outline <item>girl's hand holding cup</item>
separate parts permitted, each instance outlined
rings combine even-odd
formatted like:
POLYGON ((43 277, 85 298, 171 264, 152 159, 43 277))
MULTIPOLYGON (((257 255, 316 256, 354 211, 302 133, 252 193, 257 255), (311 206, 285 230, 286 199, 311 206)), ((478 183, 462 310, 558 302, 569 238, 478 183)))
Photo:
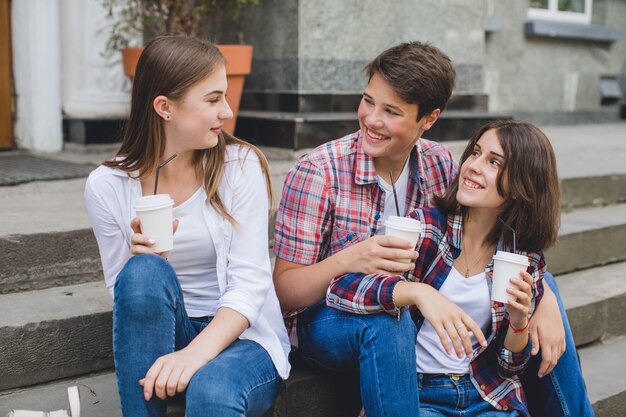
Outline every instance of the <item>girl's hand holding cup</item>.
MULTIPOLYGON (((170 251, 160 252, 161 253, 154 251, 155 240, 146 235, 141 233, 141 220, 136 216, 131 222, 131 227, 134 233, 131 237, 131 252, 133 255, 144 254, 157 254, 167 259, 170 251)), ((173 230, 173 234, 175 233, 178 227, 179 223, 178 219, 174 219, 172 223, 173 230)))
POLYGON ((506 292, 511 295, 514 299, 509 299, 506 304, 506 308, 509 315, 509 322, 513 329, 525 329, 529 320, 529 314, 531 303, 533 297, 532 290, 532 284, 533 280, 531 275, 525 271, 521 271, 518 278, 510 278, 510 285, 506 292))

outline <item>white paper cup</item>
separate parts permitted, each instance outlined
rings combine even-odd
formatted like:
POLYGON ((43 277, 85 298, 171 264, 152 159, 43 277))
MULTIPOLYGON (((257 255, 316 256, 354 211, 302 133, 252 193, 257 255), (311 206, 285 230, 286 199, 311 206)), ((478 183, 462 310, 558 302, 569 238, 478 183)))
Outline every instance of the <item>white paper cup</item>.
MULTIPOLYGON (((421 231, 421 225, 420 221, 409 217, 389 216, 385 223, 385 235, 392 236, 406 240, 410 242, 412 248, 415 248, 421 231)), ((403 262, 411 262, 411 259, 404 259, 403 262)))
POLYGON ((156 252, 163 252, 173 249, 173 212, 172 208, 174 203, 169 194, 158 194, 138 198, 135 202, 135 211, 141 222, 141 229, 142 233, 156 241, 153 247, 156 252))
POLYGON ((493 258, 494 262, 493 279, 491 293, 491 300, 505 303, 509 300, 515 300, 515 297, 506 292, 507 288, 510 287, 510 278, 520 278, 519 273, 528 269, 529 263, 528 257, 524 255, 520 255, 503 251, 497 251, 493 258))

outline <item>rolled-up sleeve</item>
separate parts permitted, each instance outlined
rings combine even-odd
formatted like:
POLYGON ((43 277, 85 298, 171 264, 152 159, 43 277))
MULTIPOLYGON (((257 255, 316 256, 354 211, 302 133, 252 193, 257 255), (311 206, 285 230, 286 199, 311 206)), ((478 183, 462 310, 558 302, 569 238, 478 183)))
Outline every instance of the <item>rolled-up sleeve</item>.
POLYGON ((530 358, 531 344, 530 341, 521 352, 513 352, 503 347, 500 350, 497 357, 499 373, 501 377, 507 378, 521 374, 526 368, 530 358))
POLYGON ((396 284, 404 279, 400 276, 391 276, 380 274, 374 274, 366 275, 362 273, 350 273, 334 278, 327 291, 326 303, 331 308, 356 314, 373 314, 384 312, 395 316, 399 314, 400 310, 393 302, 393 292, 396 284))

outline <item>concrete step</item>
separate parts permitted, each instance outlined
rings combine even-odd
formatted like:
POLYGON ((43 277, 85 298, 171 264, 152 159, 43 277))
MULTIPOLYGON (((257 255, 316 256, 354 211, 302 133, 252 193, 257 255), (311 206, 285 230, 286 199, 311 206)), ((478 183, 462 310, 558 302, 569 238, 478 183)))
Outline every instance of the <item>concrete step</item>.
POLYGON ((557 280, 577 347, 602 340, 626 335, 626 322, 624 318, 626 314, 626 261, 605 266, 557 276, 557 280))
MULTIPOLYGON (((79 383, 81 392, 81 408, 84 415, 103 417, 120 417, 121 415, 114 373, 106 372, 101 374, 89 375, 26 388, 5 391, 0 393, 0 415, 4 415, 13 409, 53 410, 67 407, 66 386, 79 383), (87 387, 91 388, 94 396, 87 387)), ((345 392, 345 380, 340 380, 296 370, 292 374, 278 398, 273 409, 263 417, 325 417, 355 415, 354 409, 358 409, 357 403, 346 404, 346 394, 351 398, 356 398, 353 391, 345 392)), ((626 372, 626 363, 623 359, 623 353, 626 349, 626 336, 600 344, 580 349, 579 354, 589 396, 594 408, 596 417, 623 417, 626 413, 626 380, 622 377, 626 372)), ((182 405, 175 405, 168 410, 168 417, 183 417, 182 405)))
MULTIPOLYGON (((354 110, 346 111, 294 111, 240 110, 238 115, 236 135, 253 143, 266 146, 294 149, 312 148, 350 132, 356 131, 359 127, 357 114, 354 110)), ((441 141, 448 141, 467 140, 473 131, 485 122, 497 119, 509 119, 513 117, 508 114, 502 114, 485 111, 465 110, 447 110, 441 114, 436 124, 428 131, 423 134, 425 138, 441 141)))
MULTIPOLYGON (((112 366, 111 337, 111 314, 112 302, 102 282, 89 283, 0 296, 0 304, 6 313, 0 318, 0 351, 5 352, 0 358, 0 390, 29 385, 105 369, 112 366)), ((578 346, 612 337, 626 335, 626 325, 622 319, 626 311, 626 261, 598 268, 561 275, 557 277, 573 331, 578 346)))
POLYGON ((111 317, 112 303, 103 281, 20 293, 0 295, 1 314, 0 319, 0 390, 31 385, 109 368, 113 367, 112 354, 112 321, 111 317))
POLYGON ((0 251, 3 255, 0 270, 0 294, 97 280, 101 280, 101 267, 96 243, 89 225, 83 195, 85 179, 75 179, 62 181, 36 182, 10 187, 0 187, 0 251))
MULTIPOLYGON (((101 280, 101 267, 96 243, 89 225, 83 199, 84 178, 76 180, 26 184, 14 187, 0 187, 0 253, 5 254, 0 272, 0 294, 101 280)), ((626 237, 626 205, 622 203, 609 206, 579 209, 564 214, 560 243, 548 253, 551 272, 561 273, 625 259, 626 253, 619 250, 626 237)), ((626 173, 586 178, 568 178, 563 181, 564 208, 615 203, 626 199, 626 173)), ((279 195, 284 177, 291 166, 291 161, 274 162, 277 171, 272 177, 274 187, 279 195)), ((270 239, 273 234, 273 218, 270 224, 270 239)))
MULTIPOLYGON (((273 406, 263 417, 343 417, 347 415, 358 415, 360 408, 358 389, 354 379, 349 380, 340 377, 310 373, 305 371, 297 370, 290 375, 273 406)), ((79 384, 81 395, 81 415, 103 417, 121 417, 121 412, 115 377, 111 370, 103 373, 87 375, 26 388, 8 390, 0 393, 0 415, 4 415, 12 409, 51 410, 67 408, 67 399, 66 388, 71 385, 79 384)), ((167 417, 184 417, 184 404, 178 401, 168 406, 167 417)))
POLYGON ((626 349, 626 336, 618 339, 610 340, 605 343, 580 349, 579 354, 589 397, 593 405, 596 417, 621 417, 626 416, 626 373, 626 364, 624 353, 626 349))
POLYGON ((333 138, 341 137, 348 132, 359 130, 356 111, 344 112, 282 112, 247 110, 240 110, 237 122, 236 135, 254 144, 295 150, 313 148, 333 138))
POLYGON ((62 409, 68 409, 67 390, 68 386, 79 384, 79 388, 81 400, 81 415, 95 417, 121 417, 121 413, 115 377, 114 373, 110 370, 103 373, 79 376, 75 378, 59 380, 51 383, 16 389, 0 392, 0 416, 5 416, 11 409, 22 409, 48 411, 62 409))
MULTIPOLYGON (((279 92, 253 91, 245 90, 242 96, 240 110, 247 110, 282 112, 354 112, 358 107, 362 98, 362 94, 352 94, 348 93, 334 94, 279 92)), ((461 94, 454 92, 446 106, 446 112, 453 110, 463 110, 486 111, 488 107, 488 96, 484 94, 461 94)))
POLYGON ((562 215, 561 228, 557 245, 546 252, 549 270, 555 275, 562 274, 615 262, 626 260, 626 213, 626 203, 611 206, 580 209, 562 215))
POLYGON ((604 175, 584 177, 577 177, 563 178, 561 181, 561 206, 564 211, 571 211, 578 208, 586 207, 611 205, 626 202, 626 174, 613 174, 609 175, 604 175))
POLYGON ((0 270, 0 294, 21 291, 33 290, 80 283, 98 281, 103 279, 97 245, 91 229, 82 229, 78 230, 42 233, 0 236, 0 253, 3 253, 3 264, 0 270))

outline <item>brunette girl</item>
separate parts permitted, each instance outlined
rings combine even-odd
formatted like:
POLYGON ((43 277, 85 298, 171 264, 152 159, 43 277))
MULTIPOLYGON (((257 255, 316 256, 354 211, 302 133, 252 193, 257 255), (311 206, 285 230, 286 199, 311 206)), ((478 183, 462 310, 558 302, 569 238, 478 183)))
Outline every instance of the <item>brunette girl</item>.
POLYGON ((405 281, 398 276, 351 274, 336 278, 330 287, 326 302, 332 307, 354 312, 356 307, 346 304, 345 299, 355 300, 354 294, 361 294, 361 312, 386 311, 396 315, 403 306, 410 306, 419 332, 415 343, 421 416, 529 416, 528 409, 519 376, 530 359, 529 320, 543 293, 543 276, 547 268, 542 251, 556 243, 559 224, 559 189, 554 152, 546 136, 534 125, 516 121, 497 121, 483 126, 471 139, 462 157, 460 173, 443 196, 434 199, 434 208, 417 209, 411 216, 422 222, 422 232, 416 248, 419 253, 413 277, 405 281), (507 303, 490 302, 490 293, 495 250, 513 251, 513 236, 503 223, 516 230, 516 249, 529 258, 530 266, 518 276, 510 278, 509 292, 514 300, 507 303))
POLYGON ((126 125, 121 146, 115 157, 92 172, 87 182, 85 193, 90 220, 98 243, 107 287, 114 299, 113 316, 114 357, 123 416, 165 416, 167 398, 185 391, 187 416, 260 416, 271 406, 289 370, 288 355, 289 345, 272 281, 267 238, 268 212, 271 193, 267 160, 257 149, 222 130, 223 122, 234 116, 226 101, 227 83, 224 58, 216 47, 208 42, 182 36, 162 36, 151 41, 141 55, 133 85, 130 117, 126 125), (157 165, 176 153, 175 158, 159 171, 158 192, 169 194, 174 202, 174 247, 169 253, 155 253, 153 237, 143 234, 133 207, 136 198, 154 193, 157 165))

